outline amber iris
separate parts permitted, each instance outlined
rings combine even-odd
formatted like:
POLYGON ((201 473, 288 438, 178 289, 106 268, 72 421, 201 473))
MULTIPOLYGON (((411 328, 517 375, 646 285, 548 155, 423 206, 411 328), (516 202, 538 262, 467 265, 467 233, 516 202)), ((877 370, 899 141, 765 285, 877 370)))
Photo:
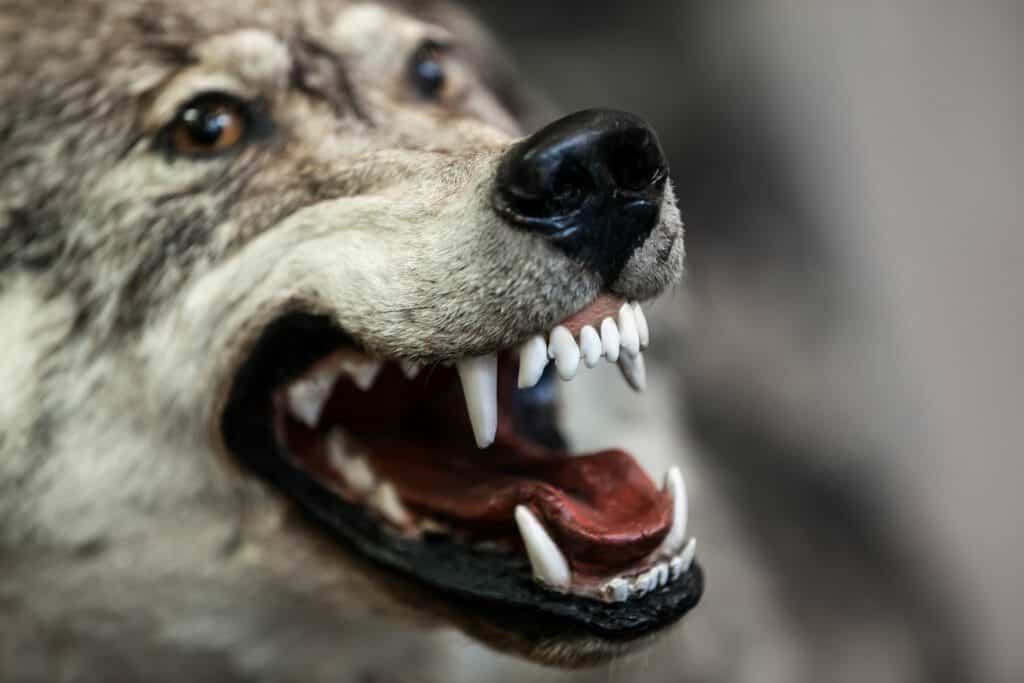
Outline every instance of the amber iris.
POLYGON ((183 155, 199 157, 224 153, 236 147, 245 137, 248 122, 241 104, 232 98, 218 95, 209 95, 195 100, 182 109, 172 128, 171 142, 175 151, 183 155))

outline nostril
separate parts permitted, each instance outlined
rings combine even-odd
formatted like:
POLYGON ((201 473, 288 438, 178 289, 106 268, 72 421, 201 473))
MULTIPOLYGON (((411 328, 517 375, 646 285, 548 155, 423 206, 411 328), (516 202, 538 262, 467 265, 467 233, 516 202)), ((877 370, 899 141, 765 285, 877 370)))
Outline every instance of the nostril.
POLYGON ((587 169, 571 159, 562 159, 555 163, 550 161, 512 164, 506 166, 499 172, 498 183, 500 204, 526 219, 554 219, 567 216, 580 208, 595 191, 596 186, 587 169))
POLYGON ((663 155, 658 144, 649 130, 635 128, 620 132, 606 140, 606 152, 610 171, 617 187, 623 190, 636 192, 643 191, 665 178, 665 164, 663 155))
POLYGON ((595 184, 588 171, 575 163, 568 162, 562 164, 553 174, 551 182, 551 193, 549 204, 552 214, 563 213, 569 213, 579 208, 596 189, 595 184))

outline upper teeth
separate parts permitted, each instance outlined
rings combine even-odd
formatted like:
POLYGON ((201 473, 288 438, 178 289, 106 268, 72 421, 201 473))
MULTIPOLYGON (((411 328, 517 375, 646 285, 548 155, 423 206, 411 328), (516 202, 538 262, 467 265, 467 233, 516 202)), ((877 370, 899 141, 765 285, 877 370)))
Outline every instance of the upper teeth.
POLYGON ((610 318, 605 318, 601 324, 601 336, 604 355, 610 362, 617 362, 620 352, 620 335, 618 327, 615 321, 610 318))
POLYGON ((287 398, 291 411, 296 417, 310 428, 314 428, 318 423, 337 378, 342 374, 349 376, 358 387, 364 391, 370 389, 383 366, 381 362, 368 357, 345 354, 331 358, 288 387, 287 398))
POLYGON ((633 306, 627 303, 622 305, 619 312, 618 319, 618 324, 622 350, 634 357, 638 355, 640 351, 640 341, 633 306))
POLYGON ((559 376, 566 381, 573 379, 582 364, 589 368, 595 367, 602 356, 610 362, 619 363, 628 382, 635 390, 642 391, 646 383, 641 351, 649 345, 649 328, 640 304, 635 303, 622 304, 616 318, 604 318, 600 324, 600 332, 591 325, 586 325, 581 328, 577 339, 566 327, 560 325, 551 330, 546 344, 544 335, 535 335, 520 347, 519 357, 520 365, 518 384, 519 388, 528 388, 538 384, 547 363, 554 360, 559 376), (624 364, 624 357, 629 357, 629 362, 624 364))
POLYGON ((646 348, 649 344, 650 340, 648 324, 645 316, 639 303, 635 303, 633 306, 640 347, 641 348, 646 348))
POLYGON ((498 420, 497 399, 497 355, 493 353, 484 356, 465 358, 458 361, 456 366, 462 385, 468 413, 478 447, 485 448, 491 445, 495 438, 498 420))
MULTIPOLYGON (((601 322, 600 333, 591 325, 581 327, 578 341, 566 326, 558 325, 548 336, 534 335, 520 347, 518 386, 523 389, 535 386, 540 380, 549 361, 553 359, 560 377, 566 381, 573 379, 581 366, 594 367, 602 356, 618 364, 629 385, 638 391, 643 391, 646 384, 645 368, 641 352, 649 340, 647 323, 639 303, 626 303, 619 309, 618 320, 608 317, 601 322)), ((286 395, 290 412, 307 427, 316 428, 338 377, 344 373, 362 390, 370 390, 382 369, 384 363, 368 356, 353 354, 342 354, 332 358, 288 387, 286 395)), ((493 353, 484 356, 465 358, 456 362, 476 443, 481 449, 490 446, 495 439, 498 421, 497 398, 497 355, 493 353)), ((411 380, 417 376, 421 368, 415 363, 403 360, 399 364, 404 375, 411 380)))
POLYGON ((588 368, 592 368, 596 366, 600 359, 603 353, 602 343, 598 332, 591 326, 585 326, 581 329, 580 336, 580 347, 585 363, 588 368))
POLYGON ((518 383, 519 388, 526 388, 534 386, 539 381, 548 362, 548 348, 543 337, 537 335, 532 337, 521 347, 518 383))
POLYGON ((558 326, 551 332, 548 354, 555 362, 559 376, 564 380, 571 380, 575 375, 580 363, 581 353, 576 341, 571 332, 563 326, 558 326))
MULTIPOLYGON (((636 391, 643 391, 646 384, 645 368, 640 351, 648 337, 647 324, 639 304, 623 304, 619 311, 618 322, 608 317, 602 322, 600 336, 592 326, 584 326, 580 331, 578 342, 567 327, 560 325, 552 330, 546 343, 543 335, 534 335, 519 348, 519 361, 518 388, 530 388, 539 382, 548 363, 553 359, 560 378, 567 381, 575 377, 583 361, 587 367, 594 367, 602 355, 612 362, 618 362, 626 380, 636 391), (620 346, 626 352, 620 355, 620 346)), ((497 398, 497 357, 495 353, 480 357, 466 358, 455 362, 463 387, 463 393, 476 442, 480 448, 486 448, 494 442, 498 421, 497 398)))
POLYGON ((646 388, 646 370, 643 356, 639 353, 632 357, 629 353, 624 353, 619 357, 618 364, 623 376, 631 387, 638 392, 643 392, 646 388))

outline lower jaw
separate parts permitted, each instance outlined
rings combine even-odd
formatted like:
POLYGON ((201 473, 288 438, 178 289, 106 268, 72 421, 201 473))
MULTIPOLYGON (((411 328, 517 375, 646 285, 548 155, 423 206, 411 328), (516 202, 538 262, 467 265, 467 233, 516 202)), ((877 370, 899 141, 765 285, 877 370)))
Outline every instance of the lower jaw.
POLYGON ((415 595, 405 601, 422 605, 425 596, 429 596, 428 611, 444 613, 461 627, 487 640, 515 638, 525 648, 547 643, 578 640, 599 641, 611 648, 625 648, 643 641, 678 621, 699 602, 703 592, 703 573, 696 560, 672 582, 641 597, 616 603, 554 591, 534 581, 529 560, 520 554, 481 547, 468 546, 446 536, 405 537, 390 530, 363 506, 343 500, 305 473, 287 465, 269 453, 257 472, 296 504, 306 519, 352 554, 369 562, 376 579, 399 593, 415 595))

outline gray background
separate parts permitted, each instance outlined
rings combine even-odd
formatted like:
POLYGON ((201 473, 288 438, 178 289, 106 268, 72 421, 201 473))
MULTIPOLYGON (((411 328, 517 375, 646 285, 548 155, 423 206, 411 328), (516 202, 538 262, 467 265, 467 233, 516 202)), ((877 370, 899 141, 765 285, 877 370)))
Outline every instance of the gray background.
MULTIPOLYGON (((690 427, 764 546, 764 572, 774 572, 787 602, 812 631, 848 617, 858 597, 825 606, 828 592, 801 591, 800 584, 835 582, 834 592, 865 589, 907 617, 927 664, 922 679, 1024 681, 1021 516, 1024 322, 1020 196, 1024 154, 1021 137, 1022 3, 1006 2, 669 1, 622 2, 522 0, 474 5, 511 50, 524 72, 563 111, 601 105, 637 111, 655 124, 672 159, 673 176, 688 228, 689 276, 680 314, 687 344, 676 351, 690 408, 680 419, 690 427)), ((872 657, 849 638, 847 656, 862 662, 872 657)), ((837 670, 853 666, 833 652, 837 670)))

